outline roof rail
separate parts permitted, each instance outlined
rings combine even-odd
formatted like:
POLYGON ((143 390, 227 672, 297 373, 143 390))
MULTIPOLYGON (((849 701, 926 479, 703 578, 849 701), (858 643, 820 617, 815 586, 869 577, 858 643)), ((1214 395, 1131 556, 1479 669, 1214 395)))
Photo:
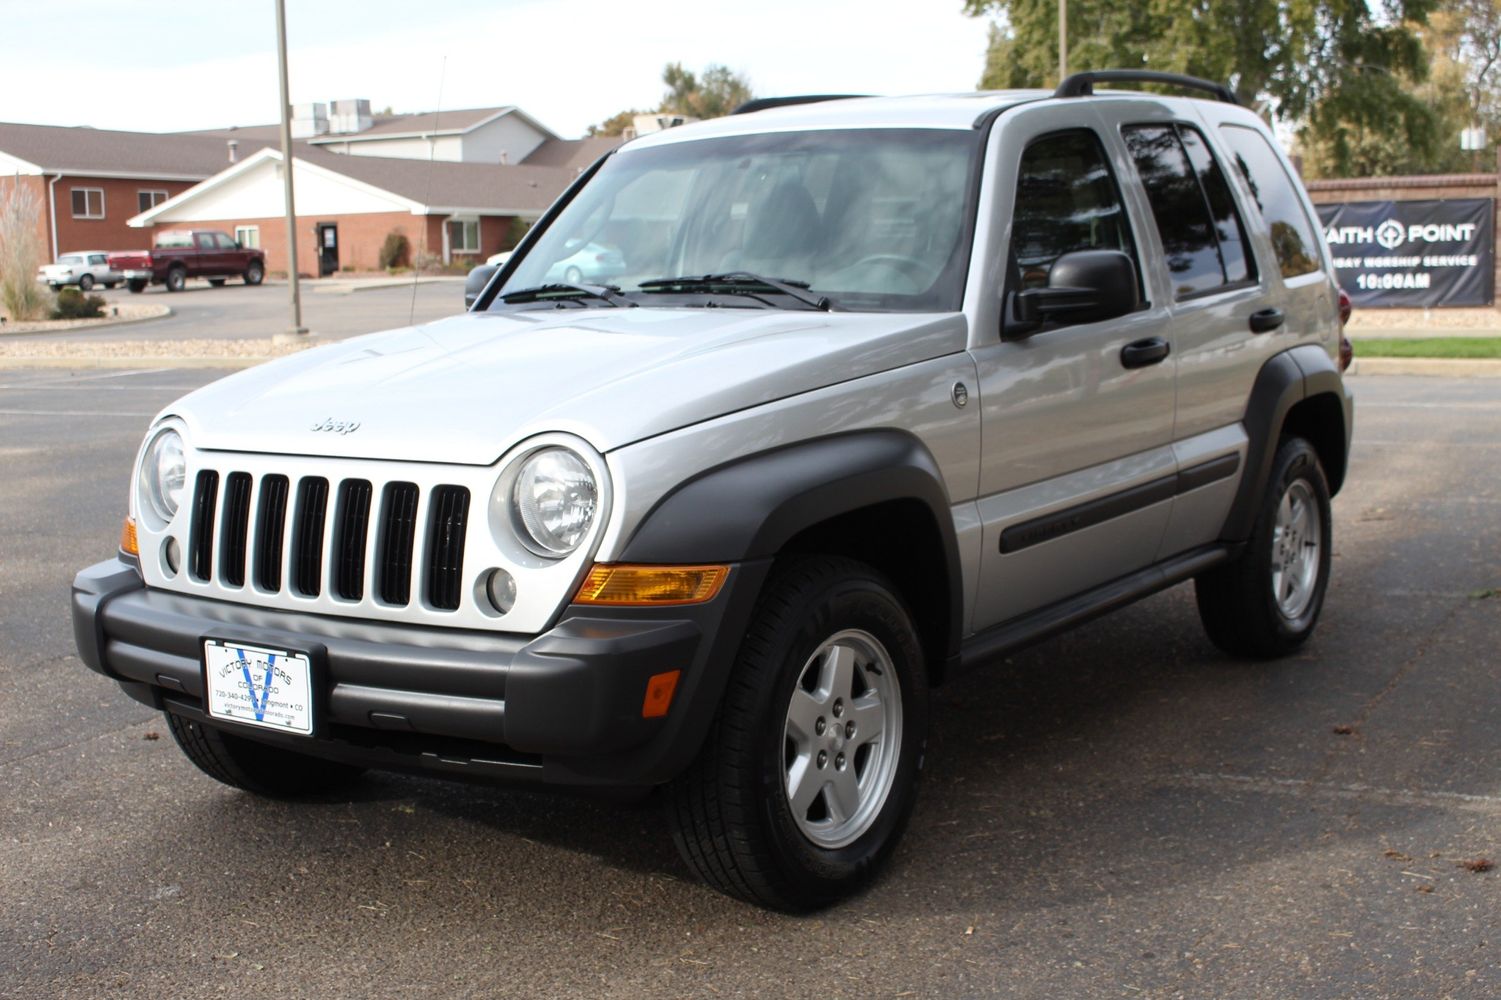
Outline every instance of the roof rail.
POLYGON ((1095 83, 1132 82, 1144 82, 1164 84, 1208 92, 1221 101, 1236 105, 1240 103, 1231 89, 1225 85, 1186 75, 1148 70, 1125 69, 1088 71, 1072 74, 1060 83, 1053 96, 1059 98, 1086 96, 1093 95, 1095 83))
POLYGON ((754 99, 739 106, 731 113, 735 115, 752 113, 763 110, 780 107, 871 96, 858 94, 825 94, 823 95, 808 95, 754 99))

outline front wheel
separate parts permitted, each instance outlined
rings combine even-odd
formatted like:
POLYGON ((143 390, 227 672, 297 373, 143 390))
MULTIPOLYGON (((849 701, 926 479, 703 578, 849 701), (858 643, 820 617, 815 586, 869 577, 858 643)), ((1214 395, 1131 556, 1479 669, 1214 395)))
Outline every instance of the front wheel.
POLYGON ((709 885, 755 904, 796 913, 828 905, 855 892, 872 878, 898 842, 914 804, 926 738, 927 682, 923 654, 909 613, 889 583, 868 566, 842 558, 809 556, 780 566, 767 586, 739 652, 720 710, 696 762, 669 787, 668 806, 676 843, 689 866, 709 885))
POLYGON ((327 792, 353 781, 363 773, 361 768, 308 756, 261 743, 167 712, 168 727, 176 743, 191 762, 207 775, 227 785, 267 797, 286 798, 327 792))
POLYGON ((246 285, 260 285, 264 277, 264 267, 258 262, 252 262, 247 268, 243 275, 243 279, 246 285))
POLYGON ((168 292, 180 292, 185 288, 186 276, 186 270, 180 267, 174 267, 168 271, 165 282, 168 292))
POLYGON ((1196 578, 1196 597, 1201 620, 1212 642, 1231 655, 1254 658, 1273 658, 1291 654, 1309 638, 1317 623, 1327 589, 1332 557, 1331 509, 1327 481, 1315 448, 1302 437, 1284 439, 1276 454, 1270 479, 1247 547, 1235 561, 1218 567, 1196 578))

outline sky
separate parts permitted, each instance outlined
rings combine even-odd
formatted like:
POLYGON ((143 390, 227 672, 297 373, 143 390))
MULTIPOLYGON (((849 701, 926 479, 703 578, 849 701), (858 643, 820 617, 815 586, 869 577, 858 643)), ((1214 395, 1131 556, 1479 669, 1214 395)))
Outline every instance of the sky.
MULTIPOLYGON (((988 22, 963 15, 961 0, 753 0, 749 4, 657 0, 287 0, 291 103, 368 97, 374 110, 410 111, 518 105, 562 137, 579 136, 590 126, 625 108, 654 108, 662 96, 661 68, 675 60, 694 72, 717 62, 747 76, 757 96, 821 93, 905 94, 974 90, 983 68, 988 22)), ((278 109, 273 0, 0 0, 0 121, 151 131, 171 131, 273 123, 278 109)))

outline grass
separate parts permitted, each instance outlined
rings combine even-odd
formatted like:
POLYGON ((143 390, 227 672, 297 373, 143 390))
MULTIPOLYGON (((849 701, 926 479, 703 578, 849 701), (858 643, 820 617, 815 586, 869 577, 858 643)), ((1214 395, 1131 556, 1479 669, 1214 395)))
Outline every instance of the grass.
POLYGON ((1482 359, 1501 358, 1501 338, 1479 338, 1438 337, 1419 339, 1352 339, 1356 358, 1367 357, 1482 359))

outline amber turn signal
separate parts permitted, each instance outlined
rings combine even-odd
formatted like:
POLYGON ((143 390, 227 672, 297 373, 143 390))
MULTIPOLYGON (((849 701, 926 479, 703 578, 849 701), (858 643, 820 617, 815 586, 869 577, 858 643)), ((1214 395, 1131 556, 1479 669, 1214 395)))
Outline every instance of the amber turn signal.
POLYGON ((653 675, 648 681, 643 702, 642 718, 655 718, 667 716, 681 671, 676 669, 653 675))
POLYGON ((642 606, 666 606, 705 603, 717 595, 729 573, 729 567, 724 565, 680 565, 676 566, 612 564, 595 564, 574 598, 574 603, 588 605, 642 606))
POLYGON ((124 553, 135 556, 139 556, 138 540, 135 520, 127 515, 123 522, 120 540, 120 548, 124 553))

